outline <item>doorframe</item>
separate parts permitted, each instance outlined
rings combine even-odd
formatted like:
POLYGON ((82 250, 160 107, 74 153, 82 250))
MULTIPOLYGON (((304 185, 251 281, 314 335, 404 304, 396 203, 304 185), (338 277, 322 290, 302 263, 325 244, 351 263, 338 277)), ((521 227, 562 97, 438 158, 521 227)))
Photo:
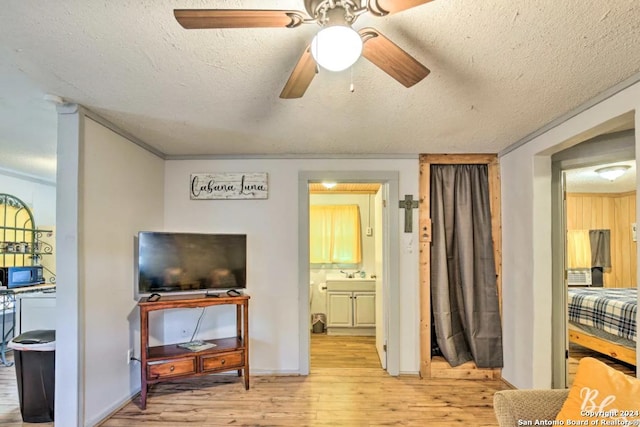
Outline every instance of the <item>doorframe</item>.
POLYGON ((307 326, 310 320, 309 293, 309 267, 310 263, 309 246, 309 184, 328 180, 347 183, 379 183, 386 187, 387 207, 383 212, 383 227, 385 231, 383 241, 383 268, 384 272, 383 285, 383 293, 386 297, 387 353, 387 372, 393 376, 398 376, 400 371, 400 342, 399 237, 399 216, 398 209, 392 209, 399 204, 399 171, 300 171, 298 175, 298 238, 299 328, 299 374, 308 375, 310 371, 310 330, 307 326))
POLYGON ((431 283, 430 279, 431 263, 431 247, 432 227, 430 215, 430 165, 445 165, 486 164, 488 169, 489 193, 496 276, 500 314, 502 318, 502 239, 501 216, 501 194, 499 162, 497 154, 420 154, 420 198, 419 217, 420 273, 420 371, 422 378, 444 377, 449 378, 501 378, 501 369, 479 369, 471 362, 455 368, 449 367, 442 369, 434 370, 431 361, 431 283))
MULTIPOLYGON (((563 172, 567 170, 632 159, 636 160, 636 140, 635 129, 616 133, 603 134, 581 141, 570 147, 555 153, 551 156, 551 187, 552 263, 552 305, 551 309, 552 321, 552 388, 558 389, 567 388, 568 358, 568 338, 567 287, 565 282, 566 232, 565 203, 563 191, 563 172)), ((611 125, 609 121, 593 128, 604 130, 611 125)), ((622 118, 614 118, 615 123, 622 118)), ((637 286, 640 290, 640 280, 637 286)))

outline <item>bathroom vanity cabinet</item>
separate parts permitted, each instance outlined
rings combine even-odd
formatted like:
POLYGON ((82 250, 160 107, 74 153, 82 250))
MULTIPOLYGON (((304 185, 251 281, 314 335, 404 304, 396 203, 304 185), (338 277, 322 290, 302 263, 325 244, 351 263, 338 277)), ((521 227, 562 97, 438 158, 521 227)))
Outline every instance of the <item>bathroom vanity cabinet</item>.
POLYGON ((332 335, 375 335, 375 279, 345 279, 343 280, 327 280, 327 334, 332 335))

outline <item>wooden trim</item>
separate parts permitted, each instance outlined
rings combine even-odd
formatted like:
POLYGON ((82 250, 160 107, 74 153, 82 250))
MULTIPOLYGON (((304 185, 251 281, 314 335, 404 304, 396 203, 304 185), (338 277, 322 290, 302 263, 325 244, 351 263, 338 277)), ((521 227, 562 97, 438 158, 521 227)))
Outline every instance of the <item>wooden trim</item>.
POLYGON ((494 247, 494 256, 496 276, 500 313, 502 319, 502 239, 501 216, 501 185, 499 163, 496 156, 488 166, 488 174, 490 198, 490 208, 492 220, 492 236, 494 247))
POLYGON ((430 164, 422 161, 422 155, 421 157, 420 167, 419 198, 420 202, 419 207, 419 238, 420 256, 419 260, 420 270, 419 278, 420 286, 420 372, 422 378, 430 378, 431 374, 431 321, 430 276, 431 233, 430 202, 429 194, 430 182, 430 164))
POLYGON ((420 163, 441 164, 490 164, 493 162, 497 162, 497 154, 420 154, 420 163))
POLYGON ((497 368, 485 369, 481 369, 477 368, 474 362, 467 362, 453 368, 441 357, 435 357, 431 363, 431 378, 446 379, 465 379, 476 380, 501 379, 501 369, 497 368))
POLYGON ((636 191, 627 191, 629 192, 613 193, 590 193, 568 192, 566 194, 567 196, 578 197, 612 197, 610 198, 625 197, 632 196, 636 195, 636 191))
POLYGON ((420 267, 420 373, 423 378, 463 378, 472 379, 501 378, 501 369, 478 369, 472 361, 454 368, 443 360, 433 364, 431 356, 431 321, 430 275, 431 235, 430 200, 430 167, 434 164, 488 164, 488 172, 490 199, 490 207, 492 218, 492 236, 494 244, 494 253, 500 310, 502 314, 502 240, 501 217, 501 191, 499 161, 496 154, 420 154, 420 181, 419 185, 420 197, 419 221, 420 267))
POLYGON ((569 341, 579 345, 598 352, 631 365, 636 366, 636 351, 624 346, 610 342, 602 338, 595 337, 595 336, 572 329, 569 329, 569 341))

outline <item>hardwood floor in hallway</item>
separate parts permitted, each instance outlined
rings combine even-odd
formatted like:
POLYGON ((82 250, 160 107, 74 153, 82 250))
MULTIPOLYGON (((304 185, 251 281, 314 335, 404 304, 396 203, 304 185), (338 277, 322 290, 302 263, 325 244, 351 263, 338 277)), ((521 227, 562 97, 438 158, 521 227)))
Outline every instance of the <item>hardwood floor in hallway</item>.
POLYGON ((381 368, 381 364, 375 346, 375 337, 371 336, 341 336, 321 334, 311 334, 311 359, 310 363, 311 368, 381 368))

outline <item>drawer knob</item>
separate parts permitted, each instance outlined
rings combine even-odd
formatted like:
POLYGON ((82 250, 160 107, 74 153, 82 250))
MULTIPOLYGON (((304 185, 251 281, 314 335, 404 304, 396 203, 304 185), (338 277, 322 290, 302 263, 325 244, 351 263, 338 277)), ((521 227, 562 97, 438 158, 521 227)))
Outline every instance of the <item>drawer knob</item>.
POLYGON ((170 368, 170 370, 172 373, 175 369, 175 366, 172 365, 170 368))
POLYGON ((221 361, 222 366, 223 365, 227 362, 223 359, 221 361))

